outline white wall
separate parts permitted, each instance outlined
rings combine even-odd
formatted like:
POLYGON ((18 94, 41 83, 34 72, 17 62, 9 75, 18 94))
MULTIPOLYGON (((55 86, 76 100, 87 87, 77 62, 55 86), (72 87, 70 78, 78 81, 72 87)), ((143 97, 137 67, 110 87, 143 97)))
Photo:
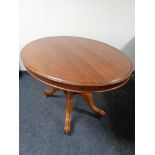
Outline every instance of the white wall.
MULTIPOLYGON (((105 42, 121 50, 127 54, 131 58, 134 64, 134 0, 20 0, 20 50, 24 45, 33 40, 41 37, 50 36, 66 35, 87 37, 90 38, 105 42)), ((22 63, 20 63, 20 69, 22 70, 24 69, 22 63)))

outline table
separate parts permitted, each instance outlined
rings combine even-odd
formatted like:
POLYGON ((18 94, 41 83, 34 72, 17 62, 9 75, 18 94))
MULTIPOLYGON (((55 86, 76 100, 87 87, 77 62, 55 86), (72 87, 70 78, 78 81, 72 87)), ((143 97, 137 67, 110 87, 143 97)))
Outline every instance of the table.
POLYGON ((129 58, 124 54, 118 50, 102 42, 86 38, 79 37, 65 36, 59 36, 55 37, 49 37, 43 38, 33 41, 27 45, 22 49, 21 56, 23 63, 29 74, 38 80, 51 86, 51 89, 47 89, 43 92, 48 96, 53 95, 56 91, 60 90, 64 90, 66 93, 66 116, 64 128, 64 133, 67 134, 70 132, 70 123, 72 107, 72 99, 73 95, 77 94, 83 97, 83 98, 91 109, 100 117, 104 117, 106 113, 102 110, 96 107, 93 101, 93 93, 97 92, 101 92, 110 91, 120 87, 127 83, 133 70, 132 64, 129 58))

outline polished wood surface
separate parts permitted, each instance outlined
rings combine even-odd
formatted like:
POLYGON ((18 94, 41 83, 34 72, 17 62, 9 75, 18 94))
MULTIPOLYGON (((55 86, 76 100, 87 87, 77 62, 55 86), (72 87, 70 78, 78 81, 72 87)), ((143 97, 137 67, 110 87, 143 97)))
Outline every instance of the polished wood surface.
POLYGON ((122 53, 118 50, 104 43, 90 39, 77 37, 49 37, 36 40, 30 43, 23 48, 21 53, 21 57, 25 67, 30 74, 31 75, 38 80, 51 86, 51 89, 46 89, 43 93, 47 96, 53 95, 55 93, 59 90, 64 90, 67 96, 66 99, 66 116, 64 128, 64 133, 67 134, 70 132, 70 125, 72 106, 72 95, 78 94, 83 97, 83 98, 91 109, 98 115, 101 117, 105 116, 106 112, 96 107, 93 101, 93 92, 104 92, 108 91, 113 90, 122 86, 127 83, 129 79, 132 72, 132 63, 126 55, 122 53))
POLYGON ((100 86, 106 86, 111 84, 115 84, 119 82, 124 81, 131 75, 132 71, 132 64, 126 55, 122 53, 116 49, 108 45, 101 42, 85 38, 75 37, 49 37, 45 38, 39 39, 32 42, 23 48, 21 55, 23 63, 24 63, 25 67, 39 76, 43 77, 56 83, 66 84, 72 86, 88 86, 92 87, 90 91, 93 91, 93 87, 100 86))
POLYGON ((73 93, 68 91, 67 93, 66 104, 66 116, 64 128, 64 133, 67 134, 70 132, 70 123, 72 108, 72 97, 73 93))
MULTIPOLYGON (((66 101, 66 115, 64 129, 64 134, 69 134, 71 130, 70 123, 71 118, 72 106, 72 96, 77 94, 83 97, 83 98, 86 102, 87 104, 92 110, 93 111, 101 118, 105 116, 106 114, 106 112, 96 107, 93 101, 93 94, 89 92, 82 92, 74 93, 69 91, 65 91, 66 96, 67 94, 66 101)), ((49 96, 54 95, 54 93, 58 91, 59 89, 60 91, 60 89, 52 87, 51 89, 47 89, 44 91, 45 95, 49 96)))
POLYGON ((102 110, 100 109, 95 106, 93 101, 93 97, 92 93, 86 92, 88 93, 82 92, 84 93, 77 93, 82 96, 90 108, 96 113, 97 113, 97 115, 101 117, 101 118, 105 116, 107 114, 102 110))
POLYGON ((29 73, 30 74, 36 79, 42 82, 51 86, 55 86, 53 87, 68 91, 81 92, 89 92, 87 91, 91 92, 89 91, 94 92, 104 92, 116 89, 122 86, 128 82, 129 78, 124 81, 119 82, 117 83, 104 86, 79 86, 64 84, 50 80, 38 75, 38 74, 35 73, 31 71, 27 68, 27 70, 29 73))
POLYGON ((45 89, 44 92, 45 95, 48 96, 55 95, 53 94, 59 90, 59 89, 54 87, 51 89, 45 89))

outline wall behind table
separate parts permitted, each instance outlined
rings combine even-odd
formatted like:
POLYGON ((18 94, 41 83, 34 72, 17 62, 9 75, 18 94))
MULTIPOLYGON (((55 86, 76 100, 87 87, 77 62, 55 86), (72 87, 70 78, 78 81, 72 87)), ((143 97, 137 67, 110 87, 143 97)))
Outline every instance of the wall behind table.
MULTIPOLYGON (((20 0, 20 52, 24 45, 35 39, 48 36, 59 36, 65 35, 86 37, 102 41, 115 47, 121 50, 129 56, 134 64, 135 60, 134 36, 134 0, 20 0)), ((25 70, 22 63, 20 59, 20 70, 25 70)))

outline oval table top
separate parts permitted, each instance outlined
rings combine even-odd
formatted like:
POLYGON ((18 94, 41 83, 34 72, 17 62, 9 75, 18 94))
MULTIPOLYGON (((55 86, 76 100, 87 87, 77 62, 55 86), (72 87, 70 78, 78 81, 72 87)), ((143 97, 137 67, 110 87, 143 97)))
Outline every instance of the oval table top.
POLYGON ((59 36, 57 37, 48 37, 39 39, 32 42, 27 45, 22 49, 21 56, 23 62, 25 66, 29 73, 38 79, 50 85, 62 88, 68 90, 73 90, 82 91, 80 90, 89 91, 101 91, 110 88, 107 86, 115 86, 122 85, 127 82, 132 72, 132 64, 129 58, 124 54, 118 50, 102 42, 90 39, 78 37, 64 36, 59 36))

